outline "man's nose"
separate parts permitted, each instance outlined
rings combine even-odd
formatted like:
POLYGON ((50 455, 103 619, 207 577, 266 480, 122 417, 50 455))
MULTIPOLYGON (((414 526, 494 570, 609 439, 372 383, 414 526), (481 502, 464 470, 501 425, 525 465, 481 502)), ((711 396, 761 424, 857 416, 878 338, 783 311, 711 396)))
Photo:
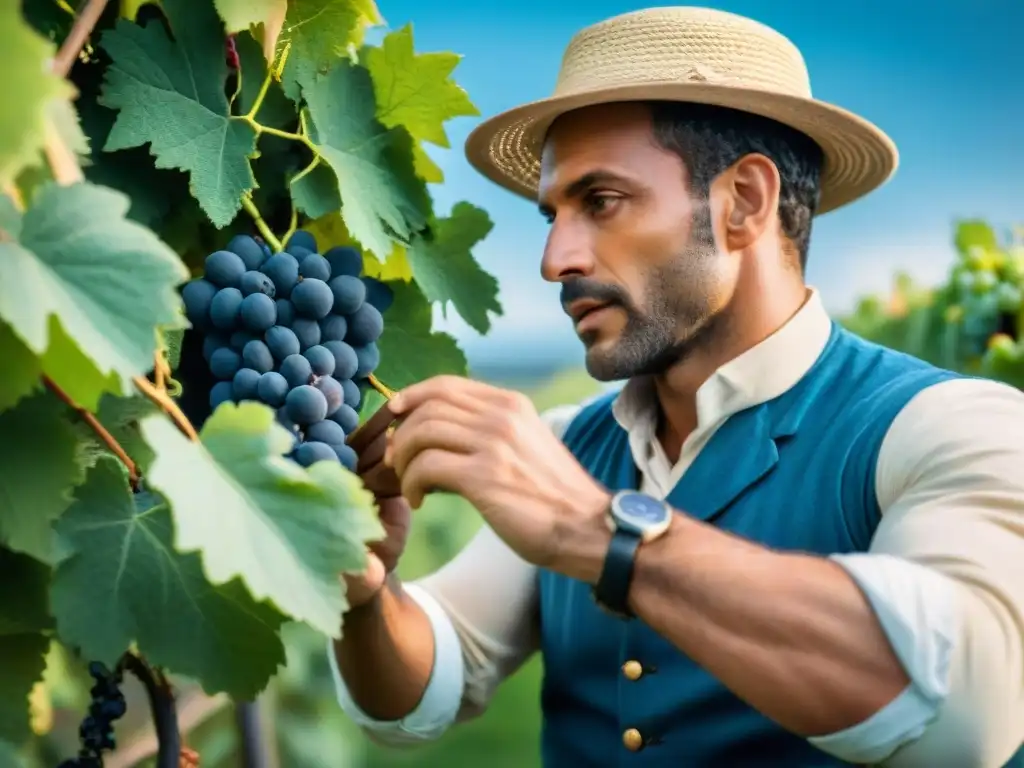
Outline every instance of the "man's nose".
POLYGON ((570 220, 555 221, 549 233, 541 265, 541 275, 548 282, 560 282, 571 277, 590 276, 594 268, 592 245, 583 228, 576 225, 570 220))

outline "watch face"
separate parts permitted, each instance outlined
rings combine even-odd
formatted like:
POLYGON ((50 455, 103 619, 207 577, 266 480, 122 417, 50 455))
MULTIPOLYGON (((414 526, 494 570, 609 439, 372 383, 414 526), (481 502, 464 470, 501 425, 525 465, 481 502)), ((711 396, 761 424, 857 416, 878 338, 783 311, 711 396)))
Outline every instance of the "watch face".
POLYGON ((644 494, 636 493, 630 493, 618 498, 618 515, 641 527, 655 525, 662 522, 668 514, 665 504, 658 500, 644 494))

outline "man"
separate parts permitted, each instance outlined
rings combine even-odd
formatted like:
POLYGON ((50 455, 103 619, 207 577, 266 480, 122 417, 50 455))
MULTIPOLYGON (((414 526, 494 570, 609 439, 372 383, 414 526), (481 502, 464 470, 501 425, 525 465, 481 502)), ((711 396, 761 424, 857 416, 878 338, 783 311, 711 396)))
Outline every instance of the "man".
POLYGON ((330 648, 342 707, 378 741, 394 744, 427 741, 484 709, 496 686, 538 650, 544 659, 542 763, 546 766, 831 766, 849 763, 928 768, 995 768, 1009 763, 1024 736, 1024 396, 1003 384, 962 377, 862 341, 833 324, 803 279, 813 216, 855 200, 885 182, 896 166, 896 150, 881 131, 858 117, 812 99, 801 55, 784 37, 747 19, 707 9, 665 8, 623 15, 586 29, 570 42, 554 96, 485 121, 467 142, 470 160, 490 179, 538 203, 551 228, 541 266, 545 278, 562 284, 562 302, 586 348, 588 371, 599 380, 628 380, 621 393, 539 416, 523 396, 473 381, 444 377, 408 387, 358 434, 361 475, 376 494, 388 533, 363 577, 350 580, 343 639, 330 648), (416 584, 401 585, 394 574, 413 510, 434 489, 458 493, 473 503, 487 525, 451 564, 416 584))

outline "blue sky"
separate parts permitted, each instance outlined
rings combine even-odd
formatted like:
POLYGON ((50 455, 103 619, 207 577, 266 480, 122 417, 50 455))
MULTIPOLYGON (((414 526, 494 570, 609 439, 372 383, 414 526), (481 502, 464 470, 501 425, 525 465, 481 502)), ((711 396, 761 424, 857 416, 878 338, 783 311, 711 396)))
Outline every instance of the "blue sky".
MULTIPOLYGON (((707 4, 755 18, 786 34, 804 52, 815 96, 862 114, 890 133, 901 151, 901 167, 892 181, 873 195, 816 221, 807 280, 821 289, 826 305, 836 311, 851 306, 859 294, 888 288, 894 269, 903 269, 925 281, 940 281, 953 256, 949 243, 952 223, 957 217, 983 216, 1001 227, 1024 222, 1024 4, 1018 0, 861 0, 831 4, 816 0, 737 0, 707 4)), ((484 116, 550 94, 565 45, 578 29, 605 18, 651 4, 617 0, 518 0, 514 3, 460 0, 378 0, 378 7, 392 29, 411 22, 418 51, 449 50, 465 57, 454 74, 484 116)), ((429 150, 446 172, 446 183, 432 189, 439 212, 464 199, 487 209, 495 228, 474 253, 486 269, 500 278, 505 314, 484 339, 455 318, 440 325, 456 335, 473 360, 528 351, 540 355, 578 355, 581 347, 557 302, 557 289, 540 279, 539 264, 547 227, 533 206, 477 176, 463 156, 463 140, 481 118, 459 118, 448 123, 451 150, 429 150)))

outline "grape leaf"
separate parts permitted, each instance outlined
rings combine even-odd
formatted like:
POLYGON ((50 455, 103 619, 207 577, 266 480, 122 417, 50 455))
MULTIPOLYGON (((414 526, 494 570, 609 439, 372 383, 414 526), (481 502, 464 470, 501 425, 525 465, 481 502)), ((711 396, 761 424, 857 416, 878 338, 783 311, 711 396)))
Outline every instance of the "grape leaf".
POLYGON ((40 190, 32 207, 24 214, 17 242, 0 242, 0 259, 4 264, 4 278, 0 283, 0 315, 37 356, 47 351, 51 316, 58 319, 64 332, 93 362, 100 376, 118 375, 123 392, 131 386, 131 378, 150 370, 156 345, 156 326, 182 327, 181 300, 175 288, 189 273, 176 255, 149 230, 125 219, 129 198, 119 193, 86 182, 64 187, 49 184, 40 190))
MULTIPOLYGON (((292 199, 297 209, 313 219, 333 215, 340 221, 341 200, 337 177, 332 169, 324 163, 320 162, 309 170, 298 174, 289 182, 292 199)), ((326 240, 322 242, 334 245, 340 244, 339 240, 326 240)))
POLYGON ((162 5, 176 40, 172 41, 159 23, 142 26, 123 20, 102 36, 101 45, 111 57, 99 103, 120 110, 104 148, 109 151, 137 147, 149 142, 158 168, 176 168, 189 173, 192 192, 213 223, 220 228, 230 223, 241 208, 241 197, 255 188, 256 183, 248 158, 256 149, 256 132, 244 119, 231 117, 225 86, 228 70, 225 58, 223 26, 211 3, 203 0, 163 0, 162 5))
POLYGON ((498 286, 496 279, 482 269, 471 253, 471 249, 488 235, 493 225, 486 211, 465 202, 455 204, 449 217, 438 219, 429 233, 416 235, 407 255, 414 276, 428 301, 446 304, 449 300, 465 321, 480 334, 486 334, 490 330, 491 322, 488 311, 501 316, 502 308, 497 298, 498 286))
POLYGON ((64 79, 50 72, 50 62, 55 53, 55 46, 26 24, 20 13, 21 2, 0 2, 0 35, 5 43, 0 49, 0 69, 4 74, 4 100, 8 107, 0 111, 0 186, 5 186, 16 178, 22 169, 37 164, 44 139, 44 128, 52 100, 70 99, 75 91, 64 79))
MULTIPOLYGON (((235 44, 242 76, 241 88, 238 97, 237 110, 245 115, 250 111, 263 87, 268 70, 268 65, 261 52, 258 42, 248 32, 236 35, 235 44)), ((256 116, 257 122, 268 127, 284 129, 296 120, 295 106, 284 94, 279 83, 272 79, 265 91, 262 102, 256 116)))
POLYGON ((377 104, 377 117, 386 128, 403 125, 416 140, 430 142, 445 148, 450 146, 444 127, 444 121, 460 116, 476 116, 480 114, 469 98, 465 90, 451 79, 451 74, 460 61, 460 56, 450 52, 415 53, 411 25, 387 34, 380 47, 365 46, 360 57, 372 76, 377 104))
POLYGON ((999 249, 998 238, 990 225, 983 221, 965 220, 957 223, 954 238, 954 244, 958 252, 963 255, 967 255, 972 248, 976 247, 986 251, 995 251, 999 249))
POLYGON ((205 579, 199 554, 178 552, 173 547, 173 523, 168 507, 152 494, 132 494, 114 457, 102 457, 76 492, 75 501, 57 525, 58 533, 72 546, 72 554, 61 562, 54 575, 51 596, 59 634, 64 641, 80 647, 84 655, 112 666, 133 641, 149 662, 201 680, 206 693, 226 692, 239 699, 253 699, 286 659, 278 631, 285 618, 270 606, 254 602, 238 578, 214 588, 205 579))
POLYGON ((49 392, 40 392, 23 400, 13 409, 0 413, 0 543, 9 549, 29 554, 43 562, 52 563, 56 555, 55 538, 51 525, 71 503, 70 489, 82 480, 84 474, 78 461, 79 441, 75 430, 68 421, 66 407, 49 392))
POLYGON ((432 376, 442 374, 467 374, 466 358, 453 337, 446 333, 432 331, 432 307, 415 283, 388 282, 394 293, 394 302, 384 314, 385 329, 378 343, 381 355, 381 362, 376 372, 377 377, 392 389, 399 389, 432 376))
POLYGON ((287 0, 215 0, 216 9, 223 20, 228 32, 235 33, 262 25, 262 31, 264 55, 267 61, 272 60, 286 15, 288 4, 287 0))
POLYGON ((144 419, 141 432, 157 455, 146 480, 169 500, 175 520, 177 550, 201 552, 208 579, 218 585, 240 576, 257 600, 271 599, 279 610, 333 637, 339 637, 342 613, 346 607, 340 573, 363 570, 366 560, 362 534, 376 517, 371 496, 358 480, 339 465, 323 461, 306 470, 282 455, 292 448, 292 438, 274 419, 273 411, 255 402, 222 404, 203 425, 200 444, 188 441, 163 417, 144 419))
POLYGON ((0 548, 0 573, 4 574, 0 582, 0 738, 15 743, 20 743, 31 736, 29 717, 29 697, 35 684, 42 676, 45 669, 49 640, 46 632, 53 626, 48 611, 47 589, 51 572, 47 567, 32 558, 0 548))
POLYGON ((383 22, 374 0, 290 0, 285 22, 285 34, 290 43, 289 53, 282 75, 282 85, 286 94, 295 101, 299 100, 299 84, 305 87, 312 84, 320 74, 327 71, 337 59, 345 55, 349 46, 361 44, 366 25, 383 22))
POLYGON ((412 139, 404 129, 386 129, 376 120, 372 81, 366 69, 347 61, 339 61, 330 72, 303 90, 314 126, 312 137, 320 153, 338 176, 344 222, 352 236, 366 248, 379 256, 391 251, 391 236, 407 241, 425 224, 430 202, 424 182, 415 175, 412 153, 412 139))
MULTIPOLYGON (((97 419, 133 460, 142 474, 147 472, 155 454, 139 433, 139 424, 143 418, 157 413, 160 409, 144 396, 118 397, 108 393, 101 398, 96 415, 97 419)), ((76 415, 70 420, 78 436, 79 463, 85 468, 93 467, 100 457, 111 455, 110 450, 87 423, 76 415)))
POLYGON ((17 404, 20 399, 36 389, 42 369, 40 362, 30 349, 17 337, 6 323, 0 322, 0 359, 4 360, 4 372, 0 379, 0 412, 17 404))

